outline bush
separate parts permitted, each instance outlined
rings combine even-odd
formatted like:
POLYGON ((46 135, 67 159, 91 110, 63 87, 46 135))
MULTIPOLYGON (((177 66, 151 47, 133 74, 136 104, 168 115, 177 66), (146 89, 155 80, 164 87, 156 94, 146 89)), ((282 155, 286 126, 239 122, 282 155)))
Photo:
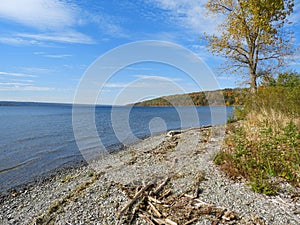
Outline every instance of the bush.
POLYGON ((278 77, 274 86, 260 87, 256 95, 248 95, 244 106, 235 109, 235 118, 244 119, 239 125, 231 126, 231 134, 227 136, 225 149, 218 154, 214 160, 230 177, 242 177, 246 178, 254 191, 266 194, 275 194, 277 191, 277 186, 272 183, 272 177, 280 177, 294 185, 299 185, 300 181, 300 150, 299 146, 300 142, 300 80, 299 75, 293 74, 283 74, 278 77))
POLYGON ((270 113, 272 111, 276 111, 282 113, 292 119, 296 119, 300 117, 300 75, 296 73, 282 73, 284 74, 279 74, 278 79, 273 81, 271 86, 260 86, 257 91, 255 95, 251 94, 246 88, 247 93, 244 98, 244 103, 243 107, 236 107, 234 114, 236 119, 240 120, 245 119, 248 114, 252 112, 261 113, 265 114, 265 112, 270 113))
MULTIPOLYGON (((226 172, 231 177, 244 177, 249 181, 251 186, 254 191, 261 192, 265 194, 273 194, 277 192, 277 187, 272 185, 270 177, 281 177, 285 179, 289 182, 296 185, 300 183, 300 151, 299 147, 300 139, 300 134, 295 124, 292 122, 287 123, 282 129, 277 126, 273 126, 269 121, 259 121, 259 123, 254 126, 246 120, 243 125, 235 129, 233 134, 227 137, 226 144, 226 149, 219 153, 215 159, 215 163, 221 165, 222 170, 226 172)), ((262 117, 260 114, 258 117, 262 117)))

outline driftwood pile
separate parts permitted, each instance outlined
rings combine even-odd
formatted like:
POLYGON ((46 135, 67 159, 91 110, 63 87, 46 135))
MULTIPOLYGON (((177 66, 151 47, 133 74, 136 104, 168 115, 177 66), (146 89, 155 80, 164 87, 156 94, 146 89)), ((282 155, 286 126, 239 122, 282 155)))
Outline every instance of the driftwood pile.
POLYGON ((177 194, 172 192, 172 189, 170 183, 170 177, 158 180, 154 180, 142 185, 137 186, 119 185, 122 191, 126 193, 127 197, 130 199, 119 211, 117 215, 120 220, 120 224, 135 224, 136 218, 141 218, 151 225, 164 225, 162 224, 171 225, 187 225, 194 224, 201 219, 200 217, 208 219, 212 221, 212 224, 235 224, 239 218, 232 212, 228 211, 224 208, 216 207, 203 201, 198 198, 200 196, 194 196, 183 193, 177 194))
POLYGON ((145 153, 143 154, 148 153, 154 156, 160 161, 165 160, 169 153, 173 152, 178 144, 179 142, 179 137, 177 136, 172 136, 165 139, 159 146, 147 152, 143 152, 145 153))

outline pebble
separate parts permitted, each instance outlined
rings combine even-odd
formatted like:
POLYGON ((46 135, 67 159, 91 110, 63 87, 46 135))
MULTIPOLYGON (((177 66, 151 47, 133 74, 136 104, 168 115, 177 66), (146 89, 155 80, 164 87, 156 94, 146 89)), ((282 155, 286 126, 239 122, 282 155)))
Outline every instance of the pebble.
MULTIPOLYGON (((154 136, 129 146, 125 150, 112 154, 104 160, 91 163, 89 165, 59 173, 55 176, 28 188, 22 193, 13 193, 0 199, 0 220, 2 225, 17 224, 33 224, 40 215, 47 215, 52 208, 52 224, 118 224, 117 213, 129 199, 119 188, 117 184, 132 185, 144 183, 154 177, 164 177, 171 174, 177 174, 177 178, 172 181, 171 185, 176 193, 183 193, 189 189, 193 189, 191 195, 196 194, 201 201, 227 210, 223 217, 224 224, 232 224, 236 217, 240 218, 236 224, 283 224, 298 225, 300 220, 300 203, 299 198, 294 198, 286 192, 276 197, 270 197, 252 192, 242 179, 236 182, 228 179, 212 162, 213 157, 220 148, 222 137, 208 137, 199 129, 189 129, 178 132, 171 132, 154 136), (171 149, 153 154, 154 151, 163 149, 163 145, 167 144, 174 136, 178 137, 178 145, 171 149), (206 177, 194 186, 193 180, 201 172, 206 177), (88 176, 92 170, 94 174, 99 174, 98 180, 88 176), (73 177, 66 182, 61 182, 66 176, 73 177), (137 158, 133 159, 133 150, 137 158), (209 141, 198 141, 207 138, 209 141), (205 149, 199 153, 198 149, 205 149)), ((200 225, 213 224, 213 220, 201 216, 194 224, 200 225)), ((143 220, 138 218, 133 224, 148 224, 143 220)))

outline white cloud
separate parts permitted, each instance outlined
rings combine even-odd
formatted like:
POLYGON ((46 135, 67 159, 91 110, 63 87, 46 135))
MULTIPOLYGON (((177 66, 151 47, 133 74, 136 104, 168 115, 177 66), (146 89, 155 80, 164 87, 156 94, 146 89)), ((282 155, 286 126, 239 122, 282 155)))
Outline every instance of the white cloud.
POLYGON ((34 80, 22 79, 13 79, 10 81, 16 82, 29 83, 34 83, 35 81, 34 80))
POLYGON ((52 91, 56 89, 54 88, 48 87, 34 86, 26 86, 22 88, 22 90, 27 91, 52 91))
POLYGON ((2 85, 0 82, 0 91, 52 91, 56 89, 54 88, 46 87, 36 86, 20 84, 16 83, 12 83, 8 85, 2 85))
MULTIPOLYGON (((143 35, 143 39, 161 40, 167 41, 169 42, 173 42, 175 43, 179 40, 177 39, 183 36, 183 33, 179 32, 180 33, 176 32, 172 31, 173 32, 167 31, 169 32, 161 31, 160 32, 152 33, 146 33, 143 35)), ((174 24, 173 24, 169 26, 174 26, 174 24)))
POLYGON ((194 44, 190 47, 194 50, 197 50, 201 51, 206 50, 206 46, 204 45, 194 44))
POLYGON ((10 76, 17 77, 37 77, 37 76, 29 74, 19 73, 6 72, 0 71, 0 75, 10 76))
POLYGON ((102 86, 105 88, 141 88, 148 87, 147 83, 143 82, 140 82, 136 83, 107 83, 102 86))
POLYGON ((12 37, 0 37, 0 43, 12 45, 16 45, 20 46, 20 45, 24 46, 29 45, 38 45, 42 44, 35 40, 29 40, 14 36, 10 36, 12 37))
POLYGON ((21 33, 17 34, 18 37, 32 39, 38 41, 51 41, 55 42, 74 43, 91 44, 95 43, 91 38, 81 33, 74 31, 70 30, 60 33, 49 33, 37 34, 33 34, 21 33))
POLYGON ((218 76, 217 79, 220 80, 234 80, 234 78, 233 77, 228 75, 229 76, 218 76))
POLYGON ((26 83, 14 82, 0 82, 0 86, 27 86, 31 84, 26 83))
POLYGON ((84 34, 76 31, 75 29, 77 25, 81 25, 80 21, 81 21, 80 9, 75 5, 69 1, 53 0, 0 0, 0 19, 13 21, 22 25, 33 28, 38 30, 38 33, 21 33, 9 32, 12 33, 0 37, 0 42, 2 43, 16 45, 45 45, 45 42, 81 43, 82 44, 91 44, 95 43, 91 38, 84 34))
POLYGON ((103 87, 110 88, 122 88, 130 86, 130 83, 107 83, 103 85, 103 87))
POLYGON ((131 82, 125 83, 107 83, 103 85, 103 87, 108 88, 153 88, 153 85, 158 86, 163 86, 169 83, 175 83, 176 81, 180 81, 183 79, 177 78, 170 78, 162 76, 140 75, 134 75, 132 76, 139 79, 137 79, 131 82))
POLYGON ((70 31, 62 33, 48 33, 32 34, 26 33, 12 34, 11 36, 1 37, 0 38, 0 43, 12 45, 23 46, 50 46, 48 42, 50 41, 53 42, 67 43, 71 44, 75 43, 86 44, 94 44, 95 42, 92 38, 88 37, 88 36, 78 32, 70 30, 70 31))
POLYGON ((140 67, 126 66, 128 67, 124 68, 124 70, 137 71, 142 71, 140 70, 146 71, 150 71, 154 69, 150 67, 140 67))
POLYGON ((90 20, 91 21, 98 25, 99 29, 104 33, 114 37, 118 37, 127 38, 130 36, 128 35, 127 35, 121 26, 114 22, 113 21, 117 19, 112 17, 108 15, 103 12, 98 13, 100 14, 94 15, 96 14, 86 13, 87 16, 90 20))
POLYGON ((129 83, 107 83, 103 85, 103 87, 108 88, 144 88, 153 86, 153 82, 152 84, 145 82, 133 82, 129 83))
POLYGON ((45 57, 52 58, 63 58, 70 57, 73 55, 67 54, 55 54, 57 55, 51 54, 53 55, 44 55, 45 57))
POLYGON ((198 56, 196 57, 198 57, 205 62, 209 61, 210 60, 218 58, 212 54, 212 53, 208 51, 205 45, 202 45, 194 44, 190 46, 189 45, 190 50, 195 54, 198 56))
POLYGON ((134 75, 134 77, 141 79, 153 80, 156 81, 154 80, 165 81, 173 81, 173 82, 177 81, 181 81, 183 79, 177 78, 172 78, 161 76, 156 76, 152 75, 154 76, 148 75, 134 75))
POLYGON ((53 30, 62 29, 66 27, 70 27, 76 23, 76 7, 72 4, 57 0, 9 0, 11 1, 4 0, 0 0, 0 18, 2 18, 14 21, 24 25, 42 30, 47 30, 51 29, 53 30))
POLYGON ((70 57, 73 55, 67 54, 49 54, 42 52, 35 52, 34 55, 40 55, 44 57, 53 58, 63 58, 70 57))
POLYGON ((29 67, 23 67, 19 68, 23 71, 25 71, 31 73, 47 73, 54 72, 52 71, 54 70, 45 68, 29 67))
POLYGON ((0 91, 47 91, 56 90, 53 88, 48 87, 36 86, 34 85, 35 81, 33 80, 28 79, 24 79, 22 78, 31 77, 36 77, 35 75, 20 73, 0 72, 0 75, 8 76, 9 78, 5 78, 3 82, 0 82, 0 91), (16 78, 11 78, 12 77, 18 77, 16 78))
MULTIPOLYGON (((54 88, 37 86, 34 85, 34 81, 33 80, 17 79, 11 79, 10 81, 6 82, 0 82, 0 91, 49 91, 54 90, 54 88)), ((27 77, 32 75, 23 74, 19 74, 11 73, 8 75, 12 76, 23 77, 27 76, 27 77)), ((0 74, 5 74, 2 72, 0 72, 0 74)), ((7 74, 9 73, 4 73, 7 74)))
POLYGON ((217 25, 219 22, 217 18, 209 16, 207 11, 205 8, 206 0, 184 0, 180 1, 174 0, 155 0, 156 6, 164 10, 168 10, 171 16, 169 20, 174 21, 184 28, 198 34, 206 32, 210 34, 217 32, 216 29, 217 25))

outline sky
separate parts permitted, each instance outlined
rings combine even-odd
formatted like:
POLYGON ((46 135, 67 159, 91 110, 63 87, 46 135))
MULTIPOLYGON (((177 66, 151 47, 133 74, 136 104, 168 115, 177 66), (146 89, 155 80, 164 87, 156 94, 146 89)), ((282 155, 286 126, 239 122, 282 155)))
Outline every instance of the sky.
MULTIPOLYGON (((219 73, 219 65, 224 62, 223 58, 214 56, 206 50, 205 43, 201 38, 204 32, 209 34, 218 33, 217 26, 221 18, 209 16, 204 6, 207 1, 203 0, 105 0, 0 0, 0 101, 24 101, 72 103, 87 74, 96 65, 105 68, 101 61, 110 52, 130 43, 149 40, 156 41, 163 46, 163 42, 172 43, 188 50, 200 58, 207 68, 198 73, 204 80, 209 70, 214 75, 219 88, 229 88, 238 87, 242 82, 241 78, 219 73)), ((97 104, 126 104, 146 99, 173 94, 194 92, 203 90, 200 84, 190 75, 173 65, 162 63, 153 58, 153 61, 140 61, 125 66, 109 76, 98 72, 92 75, 107 78, 96 85, 98 89, 96 99, 97 104)), ((295 11, 291 18, 293 22, 292 28, 295 38, 294 42, 297 47, 300 41, 300 31, 299 27, 300 11, 296 5, 295 11)), ((296 52, 295 60, 290 63, 289 69, 300 72, 300 54, 296 52)), ((130 58, 132 54, 139 55, 145 54, 140 51, 128 52, 121 57, 130 58)), ((83 104, 93 102, 89 99, 82 99, 83 104)), ((83 87, 88 89, 94 84, 88 84, 83 87)))

